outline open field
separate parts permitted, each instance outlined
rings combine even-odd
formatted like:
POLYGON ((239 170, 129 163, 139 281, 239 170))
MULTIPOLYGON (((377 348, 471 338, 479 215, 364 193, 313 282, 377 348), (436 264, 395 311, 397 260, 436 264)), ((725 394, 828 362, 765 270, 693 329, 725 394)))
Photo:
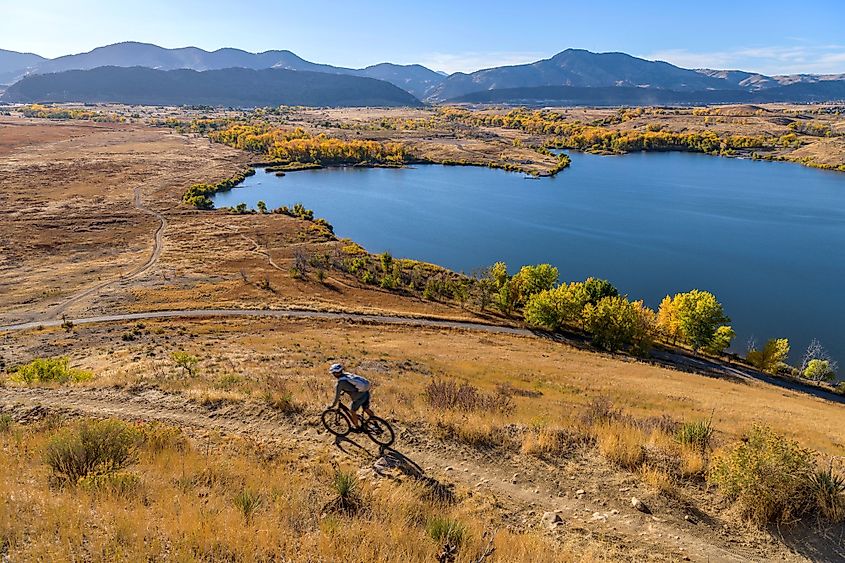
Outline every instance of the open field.
MULTIPOLYGON (((0 411, 12 415, 0 437, 0 554, 13 560, 41 558, 131 559, 132 554, 191 560, 258 560, 297 553, 314 559, 435 561, 446 541, 428 528, 436 516, 460 521, 468 533, 457 561, 477 561, 492 536, 496 561, 549 560, 835 560, 845 553, 844 527, 811 518, 797 525, 762 530, 748 526, 706 477, 717 457, 760 423, 816 452, 819 465, 843 469, 845 412, 839 403, 747 378, 705 376, 589 349, 586 344, 537 335, 315 318, 179 318, 63 326, 0 333, 0 366, 10 370, 35 358, 67 356, 73 367, 90 371, 94 378, 74 385, 28 385, 0 375, 0 411), (156 451, 145 444, 131 470, 141 485, 128 496, 77 487, 51 488, 51 475, 38 454, 59 428, 79 422, 64 417, 155 421, 180 427, 188 442, 156 451), (375 382, 374 409, 397 426, 399 456, 375 449, 362 438, 336 444, 319 427, 318 414, 331 398, 326 366, 337 360, 375 382), (367 509, 350 515, 327 512, 336 467, 359 476, 367 509), (481 397, 465 409, 438 403, 433 382, 468 383, 481 397), (684 423, 711 420, 715 432, 701 452, 679 442, 675 433, 684 423), (253 520, 240 511, 233 499, 248 489, 262 498, 253 520), (378 530, 359 551, 350 552, 347 529, 378 530), (447 504, 427 497, 433 482, 451 491, 447 504), (174 363, 174 351, 197 358, 190 370, 174 363), (563 524, 546 525, 543 515, 557 511, 563 524), (644 501, 652 515, 632 508, 631 496, 644 501), (387 463, 391 479, 372 474, 387 463), (629 445, 635 459, 621 457, 629 445)), ((342 253, 351 246, 313 222, 280 214, 239 214, 191 209, 180 202, 190 184, 219 181, 238 173, 259 156, 211 143, 205 138, 147 124, 172 110, 152 110, 126 124, 0 117, 0 325, 148 310, 225 308, 339 311, 474 321, 516 327, 517 321, 450 300, 423 299, 419 291, 380 288, 328 263, 293 274, 297 261, 342 253)), ((541 172, 554 161, 529 148, 540 138, 522 130, 450 124, 448 128, 392 130, 374 122, 431 119, 430 110, 298 110, 272 120, 329 134, 403 141, 416 148, 474 160, 512 159, 541 172)), ((757 134, 779 126, 756 115, 711 125, 757 134)), ((836 163, 839 137, 829 137, 798 148, 836 163)), ((694 128, 702 116, 665 116, 671 126, 694 128)), ((612 110, 571 110, 580 119, 598 119, 612 110)))

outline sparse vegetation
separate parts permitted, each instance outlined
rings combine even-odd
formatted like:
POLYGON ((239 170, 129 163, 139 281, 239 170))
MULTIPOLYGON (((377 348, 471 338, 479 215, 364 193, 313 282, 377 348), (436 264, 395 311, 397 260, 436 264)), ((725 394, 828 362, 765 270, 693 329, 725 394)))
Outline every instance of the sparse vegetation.
POLYGON ((467 412, 476 411, 492 411, 507 412, 513 409, 513 402, 508 394, 488 394, 467 383, 459 383, 453 380, 434 380, 427 385, 424 391, 425 398, 429 405, 437 409, 449 409, 467 412))
POLYGON ((248 488, 244 488, 240 492, 236 494, 233 500, 234 504, 242 514, 247 525, 252 523, 254 515, 262 505, 264 500, 263 496, 260 492, 254 491, 248 488))
POLYGON ((682 444, 693 447, 701 452, 702 454, 710 448, 714 432, 711 419, 694 421, 683 423, 676 433, 677 440, 682 444))
POLYGON ((182 370, 183 374, 189 377, 194 377, 196 374, 197 366, 200 360, 195 356, 183 351, 175 351, 171 353, 171 358, 176 366, 182 370))

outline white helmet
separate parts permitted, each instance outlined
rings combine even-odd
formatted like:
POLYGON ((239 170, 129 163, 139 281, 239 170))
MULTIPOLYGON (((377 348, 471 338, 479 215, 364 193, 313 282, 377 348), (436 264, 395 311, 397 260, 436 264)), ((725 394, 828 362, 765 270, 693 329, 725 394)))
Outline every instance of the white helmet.
POLYGON ((336 364, 332 364, 328 371, 332 374, 339 374, 343 372, 343 367, 340 363, 334 363, 336 364))

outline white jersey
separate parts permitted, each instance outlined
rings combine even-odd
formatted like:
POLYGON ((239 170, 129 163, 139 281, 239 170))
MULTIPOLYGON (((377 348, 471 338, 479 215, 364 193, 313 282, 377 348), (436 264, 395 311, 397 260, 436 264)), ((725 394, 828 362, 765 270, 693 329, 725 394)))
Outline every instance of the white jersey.
POLYGON ((349 373, 344 373, 337 381, 343 381, 348 383, 355 387, 356 390, 360 393, 367 392, 370 388, 370 382, 365 378, 358 375, 353 374, 349 373))

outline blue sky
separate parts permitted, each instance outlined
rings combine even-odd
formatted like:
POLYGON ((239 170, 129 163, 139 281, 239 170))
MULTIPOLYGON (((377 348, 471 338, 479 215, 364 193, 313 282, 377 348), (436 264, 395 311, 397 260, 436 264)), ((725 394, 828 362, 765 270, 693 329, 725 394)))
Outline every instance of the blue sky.
POLYGON ((647 58, 665 60, 686 67, 736 68, 772 74, 806 72, 845 72, 845 2, 832 0, 770 1, 747 0, 692 2, 682 0, 640 2, 606 1, 578 2, 477 0, 429 0, 425 2, 378 1, 190 0, 44 0, 40 1, 0 0, 0 48, 33 52, 50 57, 86 51, 101 45, 127 40, 145 41, 171 48, 192 45, 211 50, 229 45, 247 50, 289 49, 309 60, 345 66, 360 67, 379 62, 418 63, 443 71, 469 71, 491 66, 522 63, 548 57, 568 47, 602 51, 621 51, 647 58))

